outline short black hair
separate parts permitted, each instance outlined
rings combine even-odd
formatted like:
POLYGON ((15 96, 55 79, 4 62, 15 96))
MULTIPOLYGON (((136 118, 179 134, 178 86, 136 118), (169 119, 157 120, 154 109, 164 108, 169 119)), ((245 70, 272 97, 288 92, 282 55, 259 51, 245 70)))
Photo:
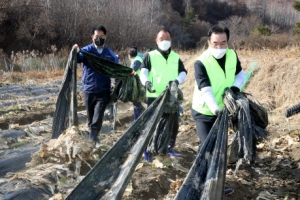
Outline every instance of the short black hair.
POLYGON ((210 38, 213 33, 218 34, 220 34, 225 33, 227 37, 227 41, 228 41, 230 36, 230 32, 228 28, 224 26, 219 25, 215 25, 211 27, 208 33, 208 38, 210 41, 210 38))
POLYGON ((165 32, 169 33, 170 37, 172 38, 171 32, 167 29, 165 28, 160 29, 157 33, 158 36, 158 33, 162 31, 165 32))
POLYGON ((131 47, 132 48, 129 48, 128 53, 132 58, 133 56, 133 58, 137 56, 137 48, 133 47, 131 47))
POLYGON ((104 26, 101 25, 93 27, 92 32, 92 36, 96 30, 99 31, 103 31, 103 32, 106 36, 106 30, 104 26))

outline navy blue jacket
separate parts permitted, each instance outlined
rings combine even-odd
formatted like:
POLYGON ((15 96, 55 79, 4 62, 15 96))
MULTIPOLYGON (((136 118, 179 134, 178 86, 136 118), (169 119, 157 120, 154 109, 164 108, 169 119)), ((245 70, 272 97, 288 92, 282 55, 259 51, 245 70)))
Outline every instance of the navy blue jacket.
MULTIPOLYGON (((79 63, 83 63, 82 76, 82 91, 90 93, 99 93, 103 91, 109 91, 111 86, 111 81, 110 77, 102 75, 93 68, 92 68, 88 62, 81 53, 77 53, 77 62, 79 63)), ((86 46, 81 49, 82 50, 96 55, 100 57, 101 58, 112 61, 118 63, 118 59, 116 55, 114 54, 112 50, 104 46, 101 55, 97 50, 97 49, 93 43, 91 44, 86 46)))

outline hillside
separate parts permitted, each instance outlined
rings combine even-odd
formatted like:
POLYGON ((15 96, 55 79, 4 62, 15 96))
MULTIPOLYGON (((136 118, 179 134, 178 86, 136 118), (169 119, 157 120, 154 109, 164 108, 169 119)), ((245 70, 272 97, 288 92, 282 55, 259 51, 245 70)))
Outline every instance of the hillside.
MULTIPOLYGON (((100 24, 105 26, 107 30, 107 45, 114 50, 120 50, 132 46, 136 46, 140 49, 147 49, 153 46, 156 32, 163 26, 172 32, 172 38, 177 41, 172 45, 182 49, 195 49, 208 32, 210 26, 218 23, 225 24, 231 30, 235 32, 231 38, 238 41, 249 37, 255 26, 262 25, 268 26, 273 34, 284 33, 288 34, 292 32, 295 25, 300 19, 299 13, 292 6, 292 0, 216 0, 212 1, 208 0, 168 0, 150 1, 128 0, 126 4, 120 4, 118 0, 86 1, 80 0, 74 1, 64 0, 42 1, 34 0, 30 1, 16 0, 12 3, 8 0, 2 0, 0 7, 0 49, 9 57, 14 53, 36 50, 40 54, 57 53, 65 48, 69 48, 75 44, 82 46, 87 44, 91 41, 90 32, 93 27, 100 24)), ((4 61, 0 59, 0 69, 6 70, 4 61)), ((16 64, 16 60, 11 59, 12 64, 16 64)))

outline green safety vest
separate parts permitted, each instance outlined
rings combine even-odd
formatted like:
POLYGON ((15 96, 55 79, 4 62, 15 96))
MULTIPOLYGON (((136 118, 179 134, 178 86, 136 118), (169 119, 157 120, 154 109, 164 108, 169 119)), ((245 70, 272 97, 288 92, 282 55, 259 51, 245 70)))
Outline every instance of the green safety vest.
MULTIPOLYGON (((226 54, 225 73, 218 63, 216 59, 212 56, 208 50, 202 53, 198 60, 202 62, 207 72, 210 82, 213 94, 215 98, 220 109, 222 109, 224 105, 222 99, 222 95, 224 94, 225 88, 230 87, 233 85, 235 78, 237 59, 236 53, 232 49, 227 49, 226 54)), ((193 98, 192 108, 201 114, 213 116, 214 115, 209 109, 203 98, 202 93, 198 88, 196 81, 195 84, 193 98)))
MULTIPOLYGON (((142 59, 140 56, 136 56, 135 58, 131 59, 131 65, 137 60, 141 62, 141 64, 143 60, 142 59)), ((134 72, 139 75, 140 75, 140 71, 142 70, 138 69, 138 70, 134 72)))
POLYGON ((147 97, 152 97, 156 98, 157 97, 165 90, 167 86, 169 81, 171 81, 175 80, 178 76, 178 64, 180 57, 178 54, 173 51, 171 51, 169 55, 167 60, 165 59, 161 53, 157 50, 154 50, 149 52, 151 66, 151 70, 148 74, 148 80, 153 84, 152 89, 157 91, 155 93, 151 93, 147 91, 147 97))

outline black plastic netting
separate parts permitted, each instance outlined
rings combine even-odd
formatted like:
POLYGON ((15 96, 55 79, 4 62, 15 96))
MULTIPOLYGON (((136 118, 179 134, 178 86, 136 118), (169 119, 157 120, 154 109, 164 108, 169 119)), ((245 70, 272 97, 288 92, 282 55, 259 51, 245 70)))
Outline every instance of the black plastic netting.
POLYGON ((266 109, 250 94, 246 93, 243 93, 247 96, 249 103, 250 109, 250 113, 253 119, 257 125, 264 129, 265 128, 268 126, 268 114, 266 109))
POLYGON ((129 75, 125 78, 117 79, 116 82, 115 86, 112 91, 112 98, 115 99, 122 100, 120 101, 126 102, 130 101, 131 102, 141 102, 145 101, 146 97, 146 92, 145 88, 142 84, 138 75, 137 74, 133 76, 129 76, 129 75))
POLYGON ((151 138, 147 148, 147 152, 160 155, 162 154, 166 154, 168 149, 168 146, 172 132, 174 124, 174 117, 178 117, 177 114, 171 113, 164 113, 162 117, 158 123, 154 132, 152 138, 151 138))
POLYGON ((77 116, 77 101, 76 96, 77 98, 76 91, 76 77, 74 72, 76 69, 77 61, 76 52, 73 48, 69 55, 67 64, 65 70, 64 75, 59 93, 57 98, 55 111, 53 116, 52 131, 52 138, 58 138, 61 133, 69 127, 70 123, 70 121, 73 122, 78 123, 76 119, 72 119, 70 118, 74 117, 74 113, 76 112, 76 118, 77 116), (75 103, 71 104, 72 101, 75 101, 75 103))
POLYGON ((237 166, 236 171, 241 163, 241 159, 242 159, 248 163, 253 164, 256 158, 256 144, 259 137, 265 138, 265 132, 264 130, 268 124, 268 116, 267 112, 259 102, 250 94, 245 93, 241 92, 234 94, 229 88, 225 93, 223 100, 225 105, 229 111, 231 116, 231 122, 233 129, 236 134, 230 146, 229 155, 229 163, 233 164, 240 160, 237 166))
POLYGON ((228 112, 226 108, 223 108, 204 142, 201 146, 196 158, 185 180, 177 194, 175 198, 177 200, 188 200, 211 199, 222 199, 224 195, 224 188, 226 171, 227 159, 227 142, 228 138, 227 134, 228 128, 228 112))
POLYGON ((169 95, 167 100, 163 108, 164 113, 161 118, 157 125, 152 137, 148 145, 146 150, 148 153, 157 154, 166 154, 168 149, 168 147, 172 133, 173 133, 173 128, 175 120, 175 117, 178 117, 177 113, 179 110, 179 101, 183 99, 183 96, 181 90, 180 90, 175 82, 171 82, 169 87, 164 91, 169 95))
POLYGON ((116 78, 117 80, 115 85, 111 92, 112 98, 122 100, 120 101, 127 102, 129 101, 134 102, 140 102, 144 101, 146 97, 146 93, 145 88, 142 84, 140 80, 138 75, 130 76, 130 74, 133 70, 126 66, 107 60, 101 58, 93 54, 80 50, 83 55, 85 59, 87 59, 91 66, 97 71, 102 74, 112 78, 116 78))
POLYGON ((82 50, 80 50, 80 53, 82 53, 84 57, 90 64, 95 70, 102 74, 112 78, 120 78, 127 77, 133 70, 129 67, 123 65, 107 60, 103 59, 98 56, 87 52, 82 50))

